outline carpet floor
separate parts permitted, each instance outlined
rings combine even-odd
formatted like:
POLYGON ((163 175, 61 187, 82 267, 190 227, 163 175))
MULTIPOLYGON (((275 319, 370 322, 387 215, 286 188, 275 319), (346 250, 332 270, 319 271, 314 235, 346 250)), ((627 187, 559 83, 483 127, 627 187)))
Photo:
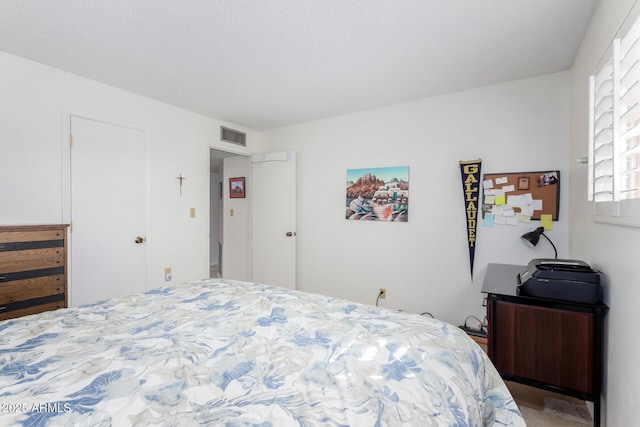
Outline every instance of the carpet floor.
POLYGON ((587 406, 586 402, 573 398, 512 382, 506 382, 507 385, 523 416, 528 427, 544 427, 548 426, 559 427, 573 427, 592 426, 593 422, 591 414, 587 406))
POLYGON ((210 278, 221 278, 221 276, 219 272, 219 266, 217 265, 210 265, 210 278))

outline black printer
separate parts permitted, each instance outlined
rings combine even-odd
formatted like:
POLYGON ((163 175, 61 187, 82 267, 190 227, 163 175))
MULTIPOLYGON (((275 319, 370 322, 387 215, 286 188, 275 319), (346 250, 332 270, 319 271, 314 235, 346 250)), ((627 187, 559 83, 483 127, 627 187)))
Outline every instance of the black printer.
POLYGON ((560 259, 532 259, 524 270, 518 274, 518 284, 517 291, 518 295, 590 304, 594 304, 601 300, 600 272, 593 269, 584 261, 560 259))

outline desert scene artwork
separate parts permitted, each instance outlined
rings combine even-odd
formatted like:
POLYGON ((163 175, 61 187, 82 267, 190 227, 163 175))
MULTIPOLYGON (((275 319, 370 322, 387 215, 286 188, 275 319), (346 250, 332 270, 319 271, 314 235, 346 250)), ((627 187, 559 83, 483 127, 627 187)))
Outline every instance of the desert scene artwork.
POLYGON ((363 220, 397 222, 408 222, 409 186, 409 167, 404 165, 399 167, 388 167, 353 169, 347 169, 346 192, 346 220, 363 220))

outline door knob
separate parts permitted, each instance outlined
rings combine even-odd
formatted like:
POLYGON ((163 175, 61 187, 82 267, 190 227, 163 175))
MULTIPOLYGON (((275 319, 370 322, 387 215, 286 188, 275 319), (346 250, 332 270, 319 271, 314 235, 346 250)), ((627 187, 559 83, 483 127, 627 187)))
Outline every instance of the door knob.
POLYGON ((147 240, 143 237, 139 236, 137 236, 134 241, 135 241, 136 244, 140 244, 145 242, 147 240))

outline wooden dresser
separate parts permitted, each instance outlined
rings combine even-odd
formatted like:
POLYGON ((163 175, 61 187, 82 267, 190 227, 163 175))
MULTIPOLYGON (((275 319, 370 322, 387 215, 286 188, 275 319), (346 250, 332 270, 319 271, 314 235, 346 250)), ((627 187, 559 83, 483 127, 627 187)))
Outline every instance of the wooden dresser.
POLYGON ((0 226, 0 320, 4 320, 61 308, 67 307, 67 225, 55 225, 0 226))

